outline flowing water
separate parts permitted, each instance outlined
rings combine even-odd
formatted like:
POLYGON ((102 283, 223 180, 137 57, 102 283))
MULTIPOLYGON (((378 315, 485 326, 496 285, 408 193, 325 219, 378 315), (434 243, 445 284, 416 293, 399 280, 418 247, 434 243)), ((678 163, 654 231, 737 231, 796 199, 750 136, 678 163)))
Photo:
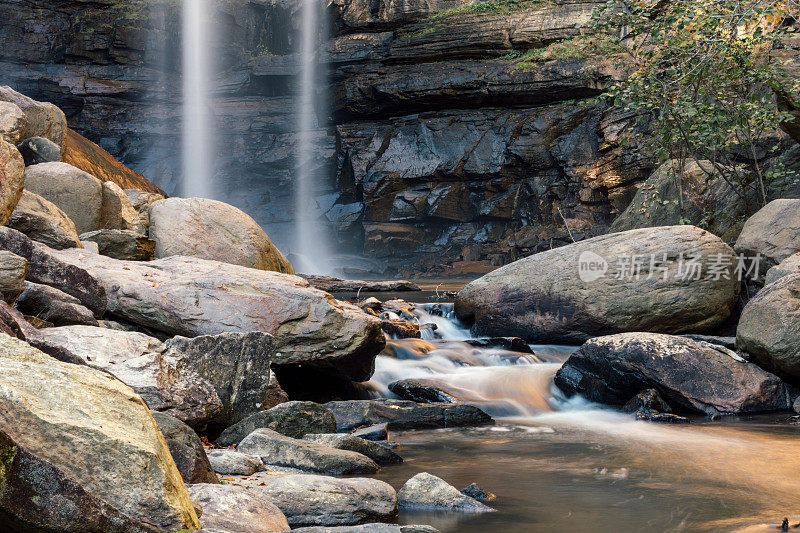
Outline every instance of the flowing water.
POLYGON ((183 109, 182 168, 181 195, 185 197, 201 197, 208 198, 213 196, 213 136, 211 92, 212 75, 210 41, 213 26, 210 22, 211 14, 211 0, 182 0, 182 19, 183 109))
POLYGON ((498 420, 494 427, 395 432, 390 437, 399 443, 405 464, 382 469, 381 478, 398 488, 416 472, 428 471, 461 488, 475 481, 498 495, 495 514, 473 515, 401 512, 400 523, 427 523, 451 533, 556 531, 584 532, 670 531, 774 531, 785 515, 795 523, 800 522, 800 494, 797 475, 800 470, 800 428, 788 414, 711 421, 698 418, 686 427, 636 421, 633 417, 578 399, 564 400, 552 383, 552 377, 574 348, 566 346, 532 346, 535 355, 518 353, 499 348, 476 348, 467 343, 470 334, 449 313, 448 305, 420 305, 416 312, 421 322, 437 321, 439 328, 426 339, 393 340, 378 361, 371 385, 378 395, 391 396, 387 384, 401 378, 432 378, 458 397, 482 407, 498 420))

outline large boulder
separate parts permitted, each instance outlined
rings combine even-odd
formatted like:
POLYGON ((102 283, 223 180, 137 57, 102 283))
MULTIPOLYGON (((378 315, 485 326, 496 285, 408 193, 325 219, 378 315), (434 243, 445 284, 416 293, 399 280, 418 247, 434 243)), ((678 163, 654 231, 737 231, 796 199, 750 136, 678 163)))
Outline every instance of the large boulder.
POLYGON ((132 230, 106 229, 81 234, 79 239, 83 242, 93 242, 97 244, 99 254, 122 260, 141 261, 149 261, 153 258, 156 242, 132 230))
POLYGON ((149 208, 150 235, 157 243, 155 254, 157 258, 181 255, 221 261, 252 268, 293 274, 294 270, 286 258, 272 243, 264 230, 246 213, 228 204, 214 200, 199 198, 171 198, 154 202, 149 208))
POLYGON ((734 247, 737 253, 750 257, 760 256, 758 278, 762 280, 769 269, 795 253, 800 252, 800 199, 778 199, 769 203, 747 220, 734 247))
POLYGON ((24 258, 5 250, 0 250, 0 297, 5 301, 12 304, 25 289, 25 279, 27 271, 27 262, 24 258))
POLYGON ((28 123, 27 117, 21 109, 15 104, 10 102, 0 101, 0 139, 8 143, 15 145, 21 141, 24 137, 27 129, 28 123))
POLYGON ((27 315, 33 316, 58 326, 80 325, 97 326, 100 324, 91 311, 81 304, 80 300, 56 288, 31 282, 24 282, 24 291, 16 298, 15 307, 27 315))
POLYGON ((331 412, 323 406, 313 402, 292 401, 280 404, 270 409, 256 413, 225 429, 216 441, 218 446, 229 446, 237 444, 252 432, 260 428, 267 428, 287 436, 299 439, 308 434, 326 433, 335 432, 337 427, 336 420, 331 412))
POLYGON ((345 432, 358 428, 387 422, 390 429, 423 429, 468 426, 480 426, 494 423, 493 419, 478 408, 470 405, 441 403, 429 404, 421 404, 404 400, 379 399, 371 400, 333 401, 323 405, 334 414, 339 432, 345 432))
MULTIPOLYGON (((43 245, 35 243, 23 233, 8 227, 0 227, 0 249, 8 250, 28 260, 28 268, 26 280, 54 287, 79 299, 83 305, 92 310, 98 318, 105 313, 107 301, 106 292, 103 286, 83 268, 63 261, 54 256, 55 251, 43 245)), ((76 250, 80 258, 85 252, 81 250, 76 250)))
POLYGON ((215 419, 222 410, 223 406, 213 386, 199 375, 190 361, 175 350, 167 350, 166 346, 157 339, 138 332, 124 331, 88 326, 65 326, 41 330, 41 335, 52 343, 65 348, 83 359, 86 364, 110 373, 139 393, 151 409, 165 412, 192 426, 202 426, 215 419))
POLYGON ((266 476, 257 480, 251 488, 271 501, 283 512, 292 527, 317 525, 332 526, 355 524, 371 520, 386 521, 395 517, 397 513, 397 496, 395 491, 388 483, 368 478, 351 478, 345 479, 313 474, 299 474, 282 476, 266 476))
POLYGON ((645 333, 623 333, 589 340, 566 361, 555 377, 555 383, 566 395, 580 394, 595 402, 622 406, 641 391, 655 388, 670 405, 706 414, 740 414, 788 409, 790 405, 789 393, 785 384, 775 376, 740 358, 733 352, 725 348, 679 336, 645 333))
POLYGON ((102 197, 100 217, 100 224, 102 228, 114 230, 133 230, 137 228, 139 221, 139 214, 133 206, 129 198, 120 186, 112 181, 104 181, 102 184, 102 197))
POLYGON ((273 365, 299 365, 355 381, 365 381, 373 374, 375 357, 386 345, 379 319, 368 315, 355 306, 338 301, 328 294, 313 288, 300 277, 195 258, 175 256, 146 263, 120 261, 98 255, 82 253, 78 250, 53 251, 62 260, 89 270, 105 286, 109 300, 108 311, 130 322, 175 335, 191 337, 224 333, 260 331, 272 334, 277 342, 273 365))
POLYGON ((163 435, 175 463, 185 483, 220 483, 210 463, 201 440, 194 430, 176 418, 162 412, 150 411, 163 435))
POLYGON ((755 200, 746 196, 731 185, 715 168, 713 162, 706 160, 688 160, 679 189, 677 179, 677 161, 665 161, 639 188, 630 204, 614 221, 608 232, 613 233, 641 228, 678 225, 687 220, 689 224, 701 226, 728 243, 734 242, 741 230, 742 220, 748 213, 748 203, 756 205, 755 200), (679 201, 679 191, 683 192, 683 211, 679 201))
POLYGON ((25 170, 23 158, 15 147, 11 144, 0 139, 0 224, 5 224, 14 210, 22 194, 24 182, 24 176, 25 170))
POLYGON ((396 464, 403 462, 403 458, 384 445, 348 434, 331 433, 329 434, 307 434, 302 438, 305 440, 340 450, 346 450, 359 453, 371 459, 377 464, 381 466, 396 464))
POLYGON ((494 510, 471 497, 464 494, 457 489, 440 478, 426 472, 421 472, 408 480, 398 492, 398 506, 402 509, 408 510, 447 511, 454 512, 477 513, 490 512, 494 510))
POLYGON ((6 225, 23 233, 31 239, 56 249, 73 248, 82 248, 74 222, 57 206, 48 200, 27 190, 24 190, 6 225))
POLYGON ((202 521, 204 528, 214 531, 218 530, 227 533, 275 533, 287 531, 291 528, 281 510, 267 499, 246 488, 233 485, 195 484, 187 487, 192 500, 202 508, 202 521))
POLYGON ((530 256, 500 268, 470 283, 456 295, 455 310, 459 318, 471 325, 474 333, 490 336, 516 336, 540 342, 581 342, 593 336, 629 331, 648 331, 670 333, 704 332, 718 326, 729 317, 738 297, 740 285, 736 272, 738 258, 732 249, 711 233, 692 226, 671 226, 634 230, 597 237, 530 256))
POLYGON ((751 299, 743 309, 737 329, 737 346, 746 352, 763 367, 794 381, 800 381, 800 272, 786 275, 769 284, 751 299))
POLYGON ((214 472, 218 474, 249 476, 257 472, 265 469, 264 464, 260 457, 239 452, 229 448, 224 448, 220 449, 212 449, 208 451, 207 456, 210 464, 214 472))
MULTIPOLYGON (((145 404, 130 388, 108 374, 83 366, 61 363, 16 339, 0 334, 0 428, 16 447, 55 467, 74 483, 72 489, 80 488, 135 521, 144 521, 172 531, 184 528, 195 529, 199 527, 197 516, 163 437, 145 404)), ((41 476, 27 481, 39 484, 34 490, 43 491, 46 500, 58 502, 59 516, 71 516, 73 508, 63 503, 71 498, 54 499, 48 492, 55 488, 43 482, 54 477, 52 471, 45 471, 41 476)), ((22 520, 31 515, 25 501, 5 499, 8 492, 3 490, 3 514, 22 520)), ((94 531, 75 527, 62 529, 46 523, 45 531, 94 531)), ((18 479, 7 479, 5 469, 2 482, 14 489, 19 489, 18 479)), ((97 518, 90 514, 85 519, 97 518)))
POLYGON ((303 471, 331 475, 344 475, 373 474, 379 470, 379 466, 366 456, 356 452, 329 447, 315 442, 291 438, 266 428, 261 428, 256 430, 242 440, 236 448, 240 452, 260 457, 267 464, 298 469, 303 471))
POLYGON ((200 376, 213 386, 223 406, 222 411, 215 417, 215 422, 227 427, 265 409, 265 404, 268 400, 271 371, 270 367, 275 349, 275 340, 270 334, 259 332, 247 333, 223 333, 219 335, 204 335, 192 338, 176 336, 165 343, 168 352, 174 352, 187 360, 193 369, 200 376))
POLYGON ((31 166, 26 169, 24 177, 25 189, 43 197, 57 206, 74 222, 79 234, 97 230, 102 228, 101 221, 102 197, 103 187, 100 180, 78 168, 62 162, 50 162, 31 166))
POLYGON ((58 145, 63 151, 67 132, 67 123, 65 115, 58 107, 50 103, 36 101, 15 91, 7 86, 0 86, 0 101, 10 102, 18 106, 26 114, 28 126, 25 133, 25 137, 44 137, 58 145))
POLYGON ((800 253, 796 253, 783 260, 777 265, 768 269, 765 279, 765 284, 768 285, 787 275, 792 274, 800 273, 800 253))

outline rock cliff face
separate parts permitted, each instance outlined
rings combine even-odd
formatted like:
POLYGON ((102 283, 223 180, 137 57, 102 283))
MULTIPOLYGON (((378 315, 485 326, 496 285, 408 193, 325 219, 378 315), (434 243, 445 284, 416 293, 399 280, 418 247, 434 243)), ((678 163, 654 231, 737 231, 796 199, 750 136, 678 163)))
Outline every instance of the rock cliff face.
MULTIPOLYGON (((327 37, 320 36, 320 62, 331 75, 322 96, 331 106, 319 112, 313 167, 327 178, 316 202, 342 252, 367 253, 380 260, 364 268, 444 273, 450 264, 465 261, 485 266, 504 264, 523 255, 601 233, 625 207, 652 167, 630 145, 620 146, 621 137, 634 137, 644 126, 592 99, 619 74, 600 46, 576 46, 548 61, 537 60, 551 43, 579 41, 598 1, 501 0, 482 4, 464 0, 330 0, 325 7, 330 22, 327 37)), ((176 2, 165 0, 118 1, 0 0, 0 32, 5 38, 0 54, 0 81, 35 98, 54 102, 64 110, 72 127, 169 193, 180 192, 180 20, 176 2)), ((299 1, 219 0, 213 4, 216 33, 211 38, 217 60, 213 110, 216 122, 218 197, 241 207, 266 228, 280 249, 292 250, 292 187, 296 150, 295 117, 299 1)))

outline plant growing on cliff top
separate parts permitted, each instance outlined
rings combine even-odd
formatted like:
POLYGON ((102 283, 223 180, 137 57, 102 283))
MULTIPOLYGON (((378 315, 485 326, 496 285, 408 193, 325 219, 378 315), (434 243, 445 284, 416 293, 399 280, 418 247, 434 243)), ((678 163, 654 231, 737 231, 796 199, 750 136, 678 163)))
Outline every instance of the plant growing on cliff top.
POLYGON ((682 178, 689 158, 709 161, 708 175, 726 180, 747 205, 752 187, 756 187, 759 204, 767 202, 762 161, 764 149, 777 149, 772 136, 780 124, 792 117, 778 109, 772 89, 781 85, 783 80, 769 59, 769 52, 788 30, 786 19, 792 15, 787 1, 767 0, 658 0, 631 0, 624 2, 614 0, 594 14, 598 31, 619 32, 622 45, 619 51, 623 59, 621 66, 627 70, 626 80, 610 88, 608 93, 619 107, 651 116, 654 135, 651 148, 659 161, 674 160, 680 205, 683 209, 682 178))

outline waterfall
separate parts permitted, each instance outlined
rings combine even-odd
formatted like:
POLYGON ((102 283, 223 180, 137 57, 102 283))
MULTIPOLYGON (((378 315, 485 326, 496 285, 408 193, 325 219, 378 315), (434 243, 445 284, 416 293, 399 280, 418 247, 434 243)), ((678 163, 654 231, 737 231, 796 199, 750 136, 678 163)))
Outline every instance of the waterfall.
POLYGON ((319 209, 315 201, 315 194, 320 177, 314 166, 315 145, 319 126, 317 111, 320 103, 317 89, 325 80, 321 73, 322 69, 317 59, 317 38, 324 23, 320 14, 322 4, 316 0, 303 0, 300 50, 301 70, 299 80, 299 98, 297 110, 298 118, 297 130, 298 140, 296 168, 295 211, 296 252, 295 267, 299 272, 315 274, 330 274, 330 248, 327 241, 325 228, 321 225, 319 209))
POLYGON ((183 100, 182 173, 181 194, 185 197, 211 197, 214 161, 211 110, 211 60, 210 56, 211 28, 209 21, 211 14, 211 0, 182 0, 182 18, 183 100))

